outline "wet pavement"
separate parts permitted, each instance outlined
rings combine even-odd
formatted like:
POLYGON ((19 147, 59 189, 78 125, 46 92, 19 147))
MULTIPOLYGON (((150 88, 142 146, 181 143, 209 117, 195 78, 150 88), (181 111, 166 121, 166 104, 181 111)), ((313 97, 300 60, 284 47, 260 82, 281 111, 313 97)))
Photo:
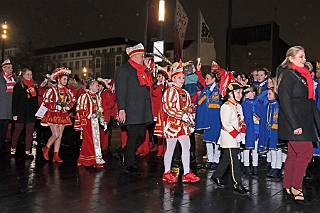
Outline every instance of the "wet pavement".
MULTIPOLYGON (((23 159, 23 147, 18 148, 16 157, 12 159, 8 153, 0 153, 0 212, 17 212, 21 213, 28 212, 60 213, 65 212, 71 213, 94 212, 199 212, 224 212, 228 213, 235 212, 279 212, 320 213, 320 207, 320 159, 316 158, 314 162, 310 164, 308 175, 313 177, 305 181, 304 188, 307 200, 311 201, 311 205, 306 207, 295 204, 292 199, 287 199, 283 196, 281 179, 271 179, 266 177, 266 172, 262 170, 258 176, 243 176, 243 182, 250 191, 248 195, 241 195, 233 192, 230 174, 226 174, 223 179, 228 185, 224 188, 219 188, 209 179, 213 172, 205 169, 205 162, 202 158, 205 147, 201 141, 201 137, 197 137, 197 161, 192 163, 192 170, 202 178, 200 182, 183 184, 181 182, 180 162, 173 163, 173 171, 179 175, 179 183, 171 184, 162 182, 162 174, 164 169, 162 159, 156 157, 156 152, 144 157, 137 157, 137 166, 141 173, 139 176, 127 174, 112 154, 120 144, 120 135, 119 130, 115 129, 113 136, 111 149, 103 155, 107 165, 101 169, 96 169, 92 167, 77 167, 78 148, 76 144, 62 145, 60 155, 64 163, 54 163, 45 161, 41 154, 42 143, 33 148, 34 160, 23 159)), ((5 147, 8 151, 11 144, 6 143, 5 147)))

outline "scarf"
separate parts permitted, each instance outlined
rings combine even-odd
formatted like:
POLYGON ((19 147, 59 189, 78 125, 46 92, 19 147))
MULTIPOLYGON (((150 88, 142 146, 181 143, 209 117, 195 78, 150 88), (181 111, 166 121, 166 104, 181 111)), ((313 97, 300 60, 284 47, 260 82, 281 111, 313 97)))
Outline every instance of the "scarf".
POLYGON ((36 91, 35 89, 33 80, 28 80, 24 78, 23 81, 23 82, 27 87, 28 98, 35 97, 36 97, 36 91))
POLYGON ((16 82, 14 81, 13 76, 12 74, 8 74, 3 71, 2 70, 2 75, 3 75, 6 81, 6 92, 13 92, 13 88, 16 82))
POLYGON ((140 85, 145 85, 149 87, 151 87, 153 83, 153 81, 150 75, 149 75, 145 72, 146 68, 146 66, 144 65, 139 64, 135 62, 131 59, 128 60, 128 61, 137 71, 138 81, 139 79, 140 85))
POLYGON ((291 64, 292 68, 299 72, 307 81, 308 91, 308 97, 309 99, 313 99, 315 100, 314 84, 309 70, 307 68, 303 67, 298 67, 293 64, 291 64))

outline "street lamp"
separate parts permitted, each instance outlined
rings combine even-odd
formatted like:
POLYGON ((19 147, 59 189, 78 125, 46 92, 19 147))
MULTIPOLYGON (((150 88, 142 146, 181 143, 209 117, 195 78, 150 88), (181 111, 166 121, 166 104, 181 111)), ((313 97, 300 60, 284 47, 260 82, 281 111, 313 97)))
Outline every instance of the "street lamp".
POLYGON ((87 74, 87 70, 85 66, 83 69, 83 75, 85 78, 87 74))
POLYGON ((165 19, 165 0, 159 0, 159 13, 158 20, 160 25, 160 29, 159 40, 163 40, 163 23, 165 19))
POLYGON ((7 22, 5 21, 3 25, 2 23, 2 63, 4 60, 4 51, 5 41, 7 38, 7 31, 8 25, 7 27, 7 22))

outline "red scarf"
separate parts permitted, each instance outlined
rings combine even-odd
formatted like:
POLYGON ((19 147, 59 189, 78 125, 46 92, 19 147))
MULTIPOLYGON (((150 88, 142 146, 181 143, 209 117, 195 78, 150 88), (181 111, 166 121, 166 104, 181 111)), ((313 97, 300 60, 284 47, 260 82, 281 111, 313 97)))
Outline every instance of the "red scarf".
POLYGON ((313 99, 315 100, 314 83, 311 76, 310 72, 307 68, 303 67, 299 67, 295 66, 292 62, 291 67, 297 71, 307 80, 308 92, 308 97, 309 99, 313 99))
POLYGON ((137 74, 140 84, 141 85, 145 85, 149 87, 151 87, 153 83, 153 81, 150 75, 149 75, 145 72, 146 68, 146 66, 144 65, 139 64, 134 61, 131 59, 128 60, 131 65, 137 70, 137 74))
POLYGON ((8 74, 3 71, 2 70, 2 74, 5 78, 6 82, 6 92, 13 92, 13 88, 16 82, 14 81, 13 76, 12 74, 8 74))
POLYGON ((28 88, 27 90, 28 94, 28 98, 35 97, 36 97, 36 91, 35 89, 33 80, 28 80, 24 78, 23 81, 23 82, 28 88))

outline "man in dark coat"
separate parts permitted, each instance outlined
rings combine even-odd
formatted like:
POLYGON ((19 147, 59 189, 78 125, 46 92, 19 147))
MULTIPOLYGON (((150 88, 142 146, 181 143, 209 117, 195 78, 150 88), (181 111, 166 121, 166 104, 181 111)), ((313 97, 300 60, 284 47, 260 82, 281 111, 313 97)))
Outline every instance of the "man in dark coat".
POLYGON ((127 171, 133 174, 139 174, 139 172, 135 166, 135 153, 137 145, 140 141, 144 139, 146 132, 146 125, 153 122, 150 93, 150 87, 152 84, 152 78, 145 72, 146 68, 144 64, 144 48, 142 44, 135 45, 137 46, 127 48, 126 51, 130 58, 128 62, 118 68, 115 73, 115 85, 116 97, 119 111, 118 120, 119 123, 126 126, 128 137, 126 144, 119 153, 121 165, 126 166, 127 171))
POLYGON ((6 132, 8 125, 9 121, 12 120, 12 100, 13 88, 15 84, 15 81, 12 75, 12 70, 13 72, 11 60, 7 59, 2 64, 2 72, 0 76, 0 103, 1 107, 0 114, 0 151, 2 151, 3 144, 5 139, 6 132))

